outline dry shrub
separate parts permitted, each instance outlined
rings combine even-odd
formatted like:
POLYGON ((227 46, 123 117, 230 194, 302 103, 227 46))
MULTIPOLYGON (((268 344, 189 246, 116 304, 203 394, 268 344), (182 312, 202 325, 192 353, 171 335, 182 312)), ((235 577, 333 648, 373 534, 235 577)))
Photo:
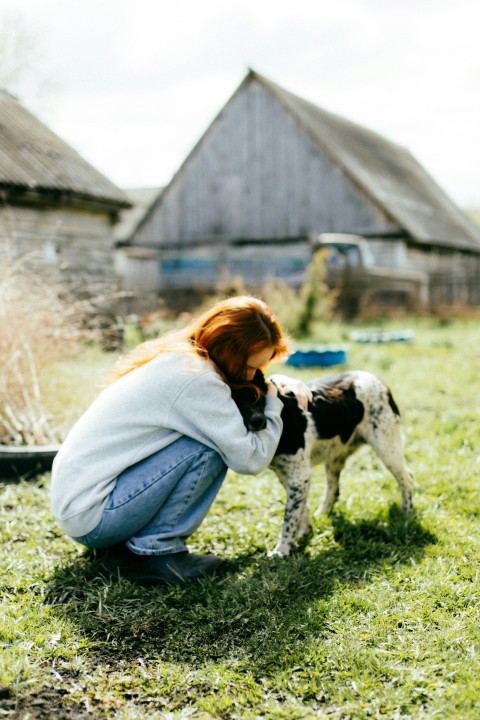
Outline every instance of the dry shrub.
POLYGON ((64 287, 52 278, 47 269, 39 267, 32 254, 17 258, 11 251, 7 250, 1 254, 0 299, 0 361, 2 368, 0 379, 0 444, 50 444, 60 441, 43 407, 39 376, 40 369, 52 364, 75 348, 95 331, 87 328, 85 321, 91 309, 88 301, 79 302, 68 296, 64 287))

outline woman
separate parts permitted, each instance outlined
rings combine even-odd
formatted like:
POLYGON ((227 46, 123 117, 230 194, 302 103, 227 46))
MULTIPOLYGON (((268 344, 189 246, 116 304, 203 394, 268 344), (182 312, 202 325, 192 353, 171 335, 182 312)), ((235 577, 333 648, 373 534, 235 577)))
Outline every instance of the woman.
MULTIPOLYGON (((76 541, 90 548, 118 548, 118 572, 136 582, 173 582, 223 571, 225 561, 214 555, 197 555, 189 552, 185 540, 197 529, 209 510, 229 468, 241 473, 257 474, 267 467, 274 455, 282 431, 281 406, 275 385, 269 381, 265 409, 267 427, 256 433, 248 432, 231 395, 231 386, 251 381, 256 370, 285 355, 287 348, 283 333, 271 310, 263 301, 250 297, 237 297, 219 303, 185 328, 139 346, 115 369, 114 380, 97 398, 72 429, 55 459, 52 474, 52 508, 61 528, 76 541)), ((303 405, 308 400, 305 389, 302 383, 297 392, 303 405)))

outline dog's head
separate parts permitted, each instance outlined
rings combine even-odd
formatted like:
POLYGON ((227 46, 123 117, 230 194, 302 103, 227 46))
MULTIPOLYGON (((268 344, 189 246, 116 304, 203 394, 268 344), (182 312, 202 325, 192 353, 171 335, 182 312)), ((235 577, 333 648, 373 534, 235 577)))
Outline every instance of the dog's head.
POLYGON ((264 429, 267 425, 266 418, 264 413, 265 403, 265 397, 267 390, 267 385, 263 373, 259 370, 257 370, 253 379, 250 383, 234 388, 232 388, 232 396, 242 416, 245 425, 248 430, 253 432, 257 432, 264 429))

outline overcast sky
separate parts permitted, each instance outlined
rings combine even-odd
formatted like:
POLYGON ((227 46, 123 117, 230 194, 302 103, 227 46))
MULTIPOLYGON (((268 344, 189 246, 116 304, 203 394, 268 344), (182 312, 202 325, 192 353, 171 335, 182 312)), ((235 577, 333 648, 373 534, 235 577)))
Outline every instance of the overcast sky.
POLYGON ((25 28, 34 41, 35 60, 17 91, 33 111, 98 169, 122 188, 165 185, 251 67, 288 89, 327 109, 357 122, 408 148, 457 203, 480 208, 480 3, 476 0, 231 0, 0 0, 0 20, 20 14, 25 28))

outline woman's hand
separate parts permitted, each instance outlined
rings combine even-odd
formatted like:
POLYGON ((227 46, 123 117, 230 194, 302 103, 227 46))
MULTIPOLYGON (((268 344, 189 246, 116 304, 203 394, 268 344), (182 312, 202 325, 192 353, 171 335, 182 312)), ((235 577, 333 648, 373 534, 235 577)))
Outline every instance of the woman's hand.
POLYGON ((308 406, 309 402, 312 402, 313 398, 311 390, 300 380, 279 374, 275 374, 269 377, 269 384, 274 383, 281 392, 292 392, 296 397, 299 407, 304 410, 308 410, 308 406))
POLYGON ((278 391, 277 387, 274 383, 267 380, 266 382, 267 386, 267 389, 266 396, 278 397, 278 391))

